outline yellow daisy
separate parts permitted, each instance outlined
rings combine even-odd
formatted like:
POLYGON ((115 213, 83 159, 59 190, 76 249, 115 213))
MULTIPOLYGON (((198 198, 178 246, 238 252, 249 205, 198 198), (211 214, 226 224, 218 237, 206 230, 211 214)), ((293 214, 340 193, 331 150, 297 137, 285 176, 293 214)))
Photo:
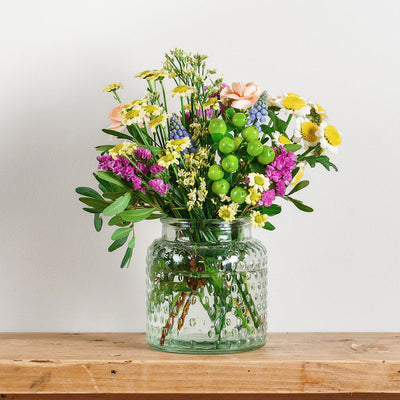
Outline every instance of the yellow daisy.
POLYGON ((156 127, 160 125, 165 125, 167 120, 168 120, 169 116, 168 114, 162 114, 151 120, 150 121, 148 124, 148 126, 153 130, 151 131, 155 131, 156 127))
POLYGON ((174 96, 181 97, 187 97, 191 95, 193 93, 195 93, 195 89, 192 87, 191 87, 184 85, 180 85, 173 89, 170 93, 172 97, 176 97, 174 96))
POLYGON ((258 227, 263 228, 268 219, 268 216, 264 214, 262 214, 258 211, 253 211, 250 216, 250 222, 254 227, 258 227))
POLYGON ((286 136, 282 135, 279 131, 276 131, 272 133, 274 141, 279 145, 291 144, 292 143, 286 136))
POLYGON ((328 151, 328 152, 335 153, 337 152, 337 148, 341 143, 342 139, 340 134, 336 128, 332 125, 330 125, 325 122, 321 124, 321 127, 317 133, 320 137, 320 142, 321 148, 328 151))
POLYGON ((148 81, 153 81, 159 79, 161 80, 168 76, 168 71, 164 70, 166 69, 162 69, 160 70, 147 70, 140 73, 134 75, 134 77, 140 78, 144 79, 148 81))
POLYGON ((266 190, 268 190, 270 183, 269 179, 265 176, 261 174, 252 172, 253 173, 250 173, 248 177, 249 179, 249 184, 254 190, 258 192, 262 192, 266 190))
POLYGON ((191 146, 191 142, 189 137, 185 137, 181 139, 179 139, 171 140, 166 143, 166 147, 169 148, 171 148, 176 151, 182 151, 190 147, 191 146))
POLYGON ((116 155, 122 155, 126 154, 127 155, 131 155, 137 148, 137 147, 136 143, 130 142, 126 142, 117 145, 108 151, 109 156, 110 154, 115 161, 117 159, 116 155))
POLYGON ((144 111, 148 117, 153 116, 157 116, 162 115, 160 114, 164 112, 164 110, 162 107, 155 105, 144 105, 143 108, 144 111))
POLYGON ((214 110, 218 110, 219 108, 219 106, 218 101, 216 97, 210 97, 203 105, 203 109, 205 110, 213 108, 214 110))
POLYGON ((101 90, 104 92, 109 92, 114 91, 119 89, 123 89, 123 87, 122 83, 112 83, 106 87, 101 90))
POLYGON ((293 137, 293 141, 302 145, 306 149, 316 145, 320 139, 319 134, 318 136, 319 127, 318 125, 305 118, 299 118, 296 122, 296 126, 293 137))
POLYGON ((223 219, 226 223, 232 222, 235 218, 236 211, 235 210, 231 205, 228 206, 226 205, 222 206, 221 206, 218 212, 219 217, 223 219))
POLYGON ((305 99, 294 93, 287 93, 281 98, 276 100, 276 103, 280 105, 280 107, 287 111, 287 112, 292 113, 296 116, 304 116, 310 113, 311 107, 307 103, 305 99))
POLYGON ((166 168, 173 164, 179 164, 179 153, 175 151, 171 151, 173 152, 166 152, 166 154, 159 159, 157 163, 161 166, 166 167, 166 168))
POLYGON ((250 188, 247 196, 245 200, 248 205, 250 205, 255 206, 261 198, 261 194, 254 189, 255 188, 250 188))

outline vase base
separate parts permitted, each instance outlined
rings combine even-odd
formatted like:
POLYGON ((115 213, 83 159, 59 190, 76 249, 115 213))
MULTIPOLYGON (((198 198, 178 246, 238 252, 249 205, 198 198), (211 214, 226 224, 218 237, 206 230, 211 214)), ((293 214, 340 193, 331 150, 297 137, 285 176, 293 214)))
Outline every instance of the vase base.
POLYGON ((147 343, 154 349, 166 352, 175 353, 198 354, 221 354, 245 352, 255 350, 264 346, 266 342, 266 337, 262 338, 257 338, 257 340, 245 341, 247 340, 229 341, 225 341, 220 343, 208 341, 197 341, 193 340, 189 341, 185 341, 173 339, 166 341, 162 347, 158 342, 154 342, 147 338, 147 343))

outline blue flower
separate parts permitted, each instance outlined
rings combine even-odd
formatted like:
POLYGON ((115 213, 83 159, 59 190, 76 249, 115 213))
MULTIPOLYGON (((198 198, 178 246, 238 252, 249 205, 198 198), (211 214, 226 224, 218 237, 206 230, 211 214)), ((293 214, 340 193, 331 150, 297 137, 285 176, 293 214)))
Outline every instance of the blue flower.
POLYGON ((268 114, 268 96, 265 90, 261 95, 258 100, 250 110, 249 113, 249 118, 247 122, 248 125, 252 125, 256 126, 259 132, 261 132, 261 124, 266 124, 266 117, 268 114))

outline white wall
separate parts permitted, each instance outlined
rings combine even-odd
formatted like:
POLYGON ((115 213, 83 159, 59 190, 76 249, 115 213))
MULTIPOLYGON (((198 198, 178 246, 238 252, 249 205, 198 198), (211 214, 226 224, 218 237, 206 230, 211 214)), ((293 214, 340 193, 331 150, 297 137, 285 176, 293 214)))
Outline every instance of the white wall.
POLYGON ((273 219, 278 228, 274 233, 260 232, 256 234, 270 250, 269 319, 271 331, 400 331, 399 192, 399 74, 400 68, 398 19, 400 4, 397 0, 363 1, 336 0, 272 1, 103 1, 36 1, 9 1, 2 4, 0 75, 1 79, 0 214, 0 331, 144 331, 145 263, 146 248, 160 233, 160 222, 139 224, 134 262, 128 270, 118 269, 122 253, 108 254, 111 229, 95 233, 90 215, 82 212, 74 187, 94 185, 91 173, 97 168, 95 145, 108 143, 100 128, 107 126, 109 109, 115 105, 110 95, 102 93, 101 89, 113 80, 125 82, 124 97, 128 100, 141 96, 144 84, 131 76, 145 69, 159 67, 164 52, 176 46, 209 54, 209 63, 223 73, 227 82, 255 80, 275 95, 284 90, 298 92, 322 104, 343 134, 343 145, 336 160, 340 173, 328 173, 321 168, 309 171, 311 185, 300 197, 317 210, 312 214, 303 214, 290 207, 273 219))

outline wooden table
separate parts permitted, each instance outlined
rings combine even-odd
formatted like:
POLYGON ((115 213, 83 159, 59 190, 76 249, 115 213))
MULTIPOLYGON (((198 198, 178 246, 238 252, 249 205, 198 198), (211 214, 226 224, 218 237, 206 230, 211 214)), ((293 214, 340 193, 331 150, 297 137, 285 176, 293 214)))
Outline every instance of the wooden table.
POLYGON ((171 400, 208 399, 219 400, 304 399, 400 399, 400 333, 270 333, 267 345, 261 349, 244 353, 220 355, 193 355, 163 353, 152 349, 145 342, 144 334, 124 333, 35 333, 14 334, 2 333, 0 337, 0 399, 120 399, 148 400, 153 399, 171 400))

